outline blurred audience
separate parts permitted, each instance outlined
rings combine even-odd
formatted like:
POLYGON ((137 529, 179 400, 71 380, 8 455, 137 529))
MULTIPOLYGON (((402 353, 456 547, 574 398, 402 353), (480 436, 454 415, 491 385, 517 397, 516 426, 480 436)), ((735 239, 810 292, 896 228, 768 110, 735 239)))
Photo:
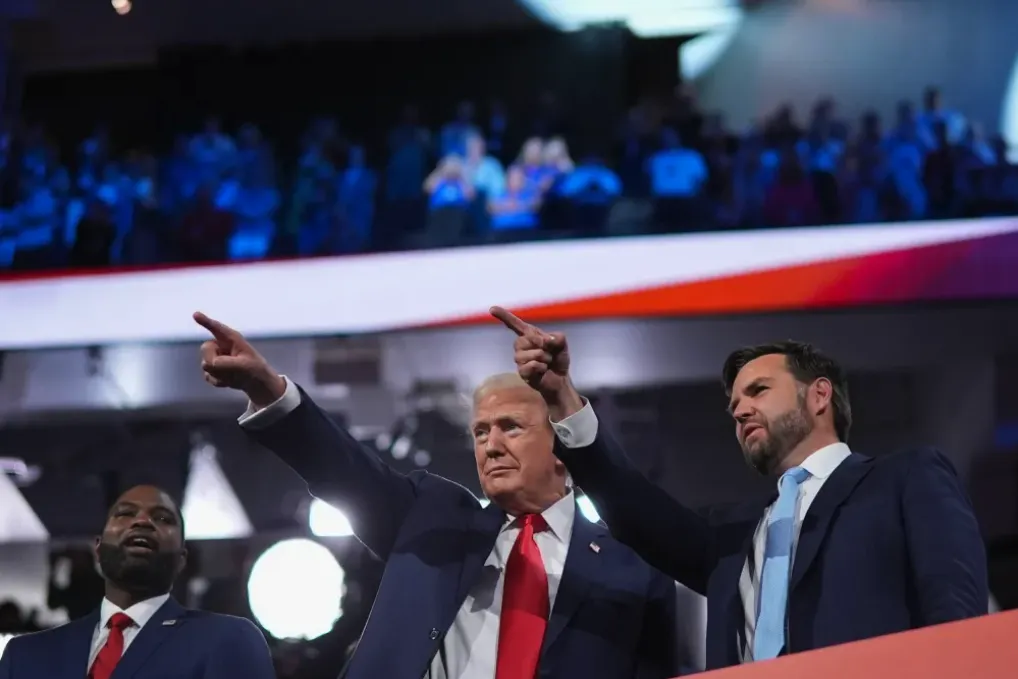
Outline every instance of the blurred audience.
POLYGON ((541 203, 541 194, 539 188, 529 181, 523 169, 514 165, 509 170, 505 187, 492 195, 488 203, 492 232, 498 234, 523 229, 530 230, 535 229, 538 223, 538 213, 541 203))
POLYGON ((783 227, 1018 214, 1018 168, 1009 161, 1005 139, 985 136, 980 125, 946 106, 938 89, 924 91, 920 109, 902 100, 890 125, 868 111, 853 128, 830 98, 820 99, 802 124, 788 105, 740 133, 729 128, 721 114, 700 111, 694 92, 683 85, 667 100, 644 100, 628 111, 615 148, 583 148, 573 160, 564 110, 553 95, 544 95, 529 121, 512 119, 503 103, 494 99, 482 109, 466 99, 433 135, 414 106, 407 104, 391 133, 380 165, 330 117, 311 120, 293 163, 278 163, 272 146, 250 122, 232 132, 214 115, 195 134, 182 134, 162 160, 142 151, 117 152, 115 131, 99 124, 67 164, 40 126, 11 127, 0 138, 0 267, 22 270, 257 259, 275 256, 308 256, 610 234, 617 223, 627 232, 671 233, 714 229, 783 227))

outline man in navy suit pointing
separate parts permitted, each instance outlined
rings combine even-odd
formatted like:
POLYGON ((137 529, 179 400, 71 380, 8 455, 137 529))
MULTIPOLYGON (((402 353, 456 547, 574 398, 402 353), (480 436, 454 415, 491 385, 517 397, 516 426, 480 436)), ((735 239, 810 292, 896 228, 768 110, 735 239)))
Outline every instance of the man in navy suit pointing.
POLYGON ((387 565, 370 616, 346 672, 347 679, 664 679, 675 676, 674 582, 650 567, 601 528, 580 518, 565 468, 553 455, 554 430, 543 400, 513 373, 490 378, 475 392, 471 430, 480 484, 492 503, 485 509, 466 488, 422 471, 402 476, 335 424, 297 385, 274 371, 240 333, 199 313, 194 318, 213 335, 202 347, 202 366, 207 382, 244 391, 251 402, 240 423, 253 439, 273 451, 307 481, 310 491, 346 513, 357 537, 387 565))
POLYGON ((186 677, 196 679, 274 679, 275 672, 263 634, 247 619, 185 609, 168 594, 185 564, 184 525, 177 505, 163 490, 150 486, 138 486, 125 492, 110 509, 102 535, 96 541, 96 557, 106 583, 104 599, 100 608, 88 616, 53 629, 11 639, 0 660, 0 679, 133 679, 186 677))
POLYGON ((767 500, 695 512, 682 505, 640 474, 614 439, 600 425, 591 405, 579 396, 570 379, 570 356, 564 335, 546 333, 498 306, 491 313, 517 335, 513 352, 520 376, 544 397, 559 435, 555 451, 607 521, 611 533, 661 570, 708 599, 707 668, 712 669, 987 614, 988 593, 986 554, 972 507, 950 462, 939 452, 923 448, 873 459, 851 451, 846 443, 852 420, 846 379, 838 363, 806 343, 783 342, 733 351, 721 371, 737 438, 749 465, 776 480, 776 493, 767 500))

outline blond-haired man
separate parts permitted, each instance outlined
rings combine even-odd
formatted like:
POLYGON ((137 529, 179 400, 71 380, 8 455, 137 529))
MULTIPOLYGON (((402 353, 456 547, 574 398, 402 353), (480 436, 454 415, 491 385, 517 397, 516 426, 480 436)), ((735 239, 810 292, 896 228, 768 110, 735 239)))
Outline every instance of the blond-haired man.
POLYGON ((678 674, 674 659, 675 584, 611 538, 605 528, 580 519, 564 466, 553 456, 555 434, 543 399, 515 374, 488 378, 475 393, 471 431, 481 487, 492 502, 485 508, 462 486, 423 471, 400 475, 333 422, 300 388, 274 371, 240 333, 199 313, 194 318, 213 335, 202 347, 202 370, 211 385, 243 390, 250 402, 241 424, 251 437, 277 454, 307 482, 311 492, 345 511, 358 538, 387 564, 369 620, 347 670, 348 679, 545 679, 583 677, 587 679, 664 679, 678 674))

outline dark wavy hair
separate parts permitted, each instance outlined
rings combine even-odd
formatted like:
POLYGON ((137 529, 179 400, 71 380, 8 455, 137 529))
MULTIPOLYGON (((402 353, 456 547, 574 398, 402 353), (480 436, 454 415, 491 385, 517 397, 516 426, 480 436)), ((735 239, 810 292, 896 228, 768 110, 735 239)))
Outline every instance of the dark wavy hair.
POLYGON ((852 422, 852 417, 848 386, 844 370, 834 359, 807 343, 788 340, 784 341, 741 348, 731 353, 724 363, 722 370, 722 381, 726 395, 730 397, 736 377, 745 365, 758 358, 769 355, 784 355, 788 369, 796 381, 807 386, 820 378, 826 378, 832 384, 833 392, 831 404, 835 430, 840 441, 847 442, 852 422))

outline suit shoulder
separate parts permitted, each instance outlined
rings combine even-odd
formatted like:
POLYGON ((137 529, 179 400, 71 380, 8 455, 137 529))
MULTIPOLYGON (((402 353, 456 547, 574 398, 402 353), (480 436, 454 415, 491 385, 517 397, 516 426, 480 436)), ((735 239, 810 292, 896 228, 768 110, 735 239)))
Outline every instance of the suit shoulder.
POLYGON ((902 450, 873 458, 874 463, 876 468, 886 472, 905 474, 918 467, 942 467, 954 471, 953 463, 938 449, 926 446, 902 450))
POLYGON ((202 625, 211 630, 236 633, 255 632, 261 635, 261 631, 254 622, 247 618, 242 617, 193 609, 188 609, 188 616, 191 620, 191 624, 197 624, 202 625))
POLYGON ((77 623, 73 621, 55 627, 39 631, 14 636, 9 639, 4 651, 5 654, 13 653, 20 649, 28 647, 36 647, 40 645, 44 646, 51 643, 56 643, 68 630, 70 626, 77 623))
POLYGON ((9 637, 3 649, 3 656, 9 656, 23 649, 28 646, 34 646, 38 644, 46 644, 49 639, 56 638, 55 632, 57 628, 9 637))

